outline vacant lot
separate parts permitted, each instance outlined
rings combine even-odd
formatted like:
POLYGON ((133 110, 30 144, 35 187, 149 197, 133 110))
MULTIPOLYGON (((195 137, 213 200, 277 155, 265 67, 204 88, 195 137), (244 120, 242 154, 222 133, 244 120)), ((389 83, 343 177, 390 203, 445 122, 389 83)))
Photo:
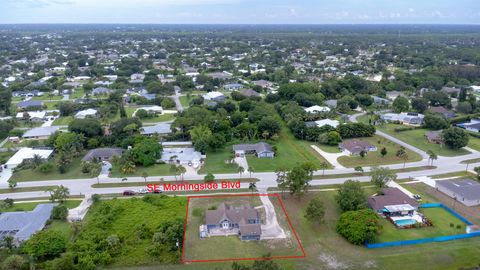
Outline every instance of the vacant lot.
MULTIPOLYGON (((366 141, 371 144, 377 146, 377 151, 368 152, 365 157, 357 156, 343 156, 337 159, 339 163, 346 167, 367 166, 385 165, 390 164, 404 163, 403 159, 396 156, 397 151, 400 149, 400 145, 393 142, 380 136, 374 135, 376 136, 363 138, 358 138, 359 140, 366 141), (382 158, 381 151, 382 147, 387 150, 387 154, 382 158)), ((408 149, 404 149, 407 152, 408 158, 405 162, 412 162, 419 161, 422 159, 420 155, 408 149)))
POLYGON ((202 174, 211 173, 236 173, 238 169, 238 165, 235 163, 226 163, 225 160, 231 160, 233 157, 232 147, 230 145, 216 151, 211 151, 207 152, 205 162, 203 166, 198 172, 202 174))
MULTIPOLYGON (((247 203, 253 206, 257 206, 262 205, 258 196, 250 196, 246 197, 243 196, 239 197, 213 198, 193 198, 190 200, 186 239, 184 248, 185 260, 216 260, 238 258, 259 258, 269 253, 273 256, 293 256, 302 254, 290 228, 286 226, 285 215, 281 209, 276 208, 277 217, 280 224, 289 236, 288 239, 252 241, 241 241, 238 236, 221 236, 211 237, 201 240, 199 237, 199 226, 204 223, 204 216, 205 210, 212 207, 216 207, 223 202, 234 205, 241 205, 247 203)), ((261 207, 259 210, 262 217, 262 223, 264 223, 264 211, 261 207)), ((279 200, 275 197, 269 197, 274 202, 279 200)))
POLYGON ((136 168, 135 172, 128 174, 124 174, 120 171, 120 167, 116 164, 113 164, 112 170, 111 173, 111 177, 121 177, 142 176, 142 172, 146 172, 148 176, 160 176, 173 175, 173 174, 170 170, 171 165, 167 164, 157 164, 150 166, 146 167, 140 166, 136 166, 136 168))

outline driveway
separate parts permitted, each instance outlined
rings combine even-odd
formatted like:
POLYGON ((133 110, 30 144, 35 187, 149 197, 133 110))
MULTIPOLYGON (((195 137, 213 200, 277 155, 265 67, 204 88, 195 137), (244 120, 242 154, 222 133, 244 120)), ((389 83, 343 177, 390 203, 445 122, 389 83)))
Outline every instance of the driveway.
POLYGON ((245 172, 245 173, 249 171, 249 166, 246 158, 244 157, 235 157, 235 163, 236 163, 240 166, 244 168, 245 172))
MULTIPOLYGON (((266 214, 266 224, 261 226, 262 234, 261 239, 283 239, 287 237, 284 231, 279 224, 277 218, 275 208, 270 200, 269 196, 259 196, 263 204, 266 214)), ((262 190, 264 191, 260 191, 260 194, 266 194, 266 190, 262 190)))
POLYGON ((345 155, 342 153, 329 153, 322 150, 317 146, 315 145, 310 145, 311 147, 323 157, 336 169, 345 169, 345 167, 340 164, 337 160, 340 157, 345 155))

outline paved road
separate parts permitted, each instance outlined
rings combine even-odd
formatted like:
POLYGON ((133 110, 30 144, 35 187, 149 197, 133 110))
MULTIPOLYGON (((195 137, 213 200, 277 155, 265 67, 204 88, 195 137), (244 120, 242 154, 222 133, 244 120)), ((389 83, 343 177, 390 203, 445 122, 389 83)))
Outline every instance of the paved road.
POLYGON ((180 101, 181 91, 180 87, 176 86, 175 87, 175 95, 170 96, 174 101, 176 105, 176 108, 178 112, 183 112, 184 109, 183 106, 180 101))

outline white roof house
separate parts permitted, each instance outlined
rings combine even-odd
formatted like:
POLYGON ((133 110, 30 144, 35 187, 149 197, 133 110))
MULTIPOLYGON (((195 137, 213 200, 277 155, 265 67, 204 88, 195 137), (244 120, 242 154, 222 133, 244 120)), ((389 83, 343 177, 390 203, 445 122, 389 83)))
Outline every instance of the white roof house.
POLYGON ((163 108, 160 106, 147 106, 143 107, 140 107, 136 109, 132 115, 133 116, 135 116, 138 111, 143 109, 144 110, 150 113, 162 114, 163 112, 163 108))
POLYGON ((44 127, 39 127, 33 128, 25 132, 22 137, 25 138, 32 138, 47 137, 55 133, 58 129, 58 127, 54 126, 48 126, 44 127))
POLYGON ((141 134, 144 135, 149 135, 158 134, 162 135, 163 134, 167 134, 171 133, 171 123, 159 123, 159 124, 152 126, 145 126, 140 129, 141 134))
POLYGON ((23 160, 25 160, 32 159, 35 155, 39 155, 40 157, 44 159, 48 159, 51 155, 53 152, 53 150, 41 149, 36 149, 30 148, 24 147, 26 148, 22 148, 13 155, 6 163, 7 168, 13 168, 17 166, 23 162, 23 160))
POLYGON ((313 113, 326 112, 330 112, 330 108, 316 105, 306 108, 305 109, 306 112, 309 113, 313 113))
POLYGON ((206 157, 192 147, 181 147, 179 148, 164 148, 162 154, 161 160, 167 163, 170 162, 174 162, 179 164, 192 166, 194 168, 198 168, 201 164, 201 159, 206 157))
POLYGON ((16 118, 20 118, 19 119, 23 118, 25 113, 29 115, 29 119, 37 118, 38 119, 44 119, 46 115, 47 112, 45 111, 30 111, 26 112, 19 112, 16 114, 16 118))
POLYGON ((83 110, 76 113, 74 117, 78 119, 83 119, 87 117, 92 117, 96 115, 98 111, 96 109, 88 108, 90 109, 83 110))
POLYGON ((206 100, 214 100, 221 99, 225 97, 223 93, 216 91, 211 91, 213 92, 209 92, 203 95, 203 98, 206 100))
POLYGON ((324 119, 322 120, 315 121, 317 127, 322 127, 326 125, 329 125, 335 128, 340 124, 338 120, 324 119))

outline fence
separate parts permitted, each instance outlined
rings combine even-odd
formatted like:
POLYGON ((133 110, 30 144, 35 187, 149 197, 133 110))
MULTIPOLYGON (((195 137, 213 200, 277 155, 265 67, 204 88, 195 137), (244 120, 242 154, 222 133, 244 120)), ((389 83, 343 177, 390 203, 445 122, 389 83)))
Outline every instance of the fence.
MULTIPOLYGON (((471 238, 480 236, 480 232, 473 232, 475 233, 460 234, 456 235, 442 236, 430 238, 425 238, 419 239, 398 241, 379 243, 365 244, 367 248, 379 248, 399 246, 420 244, 427 243, 436 242, 440 242, 471 238)), ((442 208, 461 220, 463 222, 468 225, 473 225, 472 223, 448 207, 440 203, 431 203, 429 204, 422 204, 419 208, 434 208, 438 207, 442 208)))

